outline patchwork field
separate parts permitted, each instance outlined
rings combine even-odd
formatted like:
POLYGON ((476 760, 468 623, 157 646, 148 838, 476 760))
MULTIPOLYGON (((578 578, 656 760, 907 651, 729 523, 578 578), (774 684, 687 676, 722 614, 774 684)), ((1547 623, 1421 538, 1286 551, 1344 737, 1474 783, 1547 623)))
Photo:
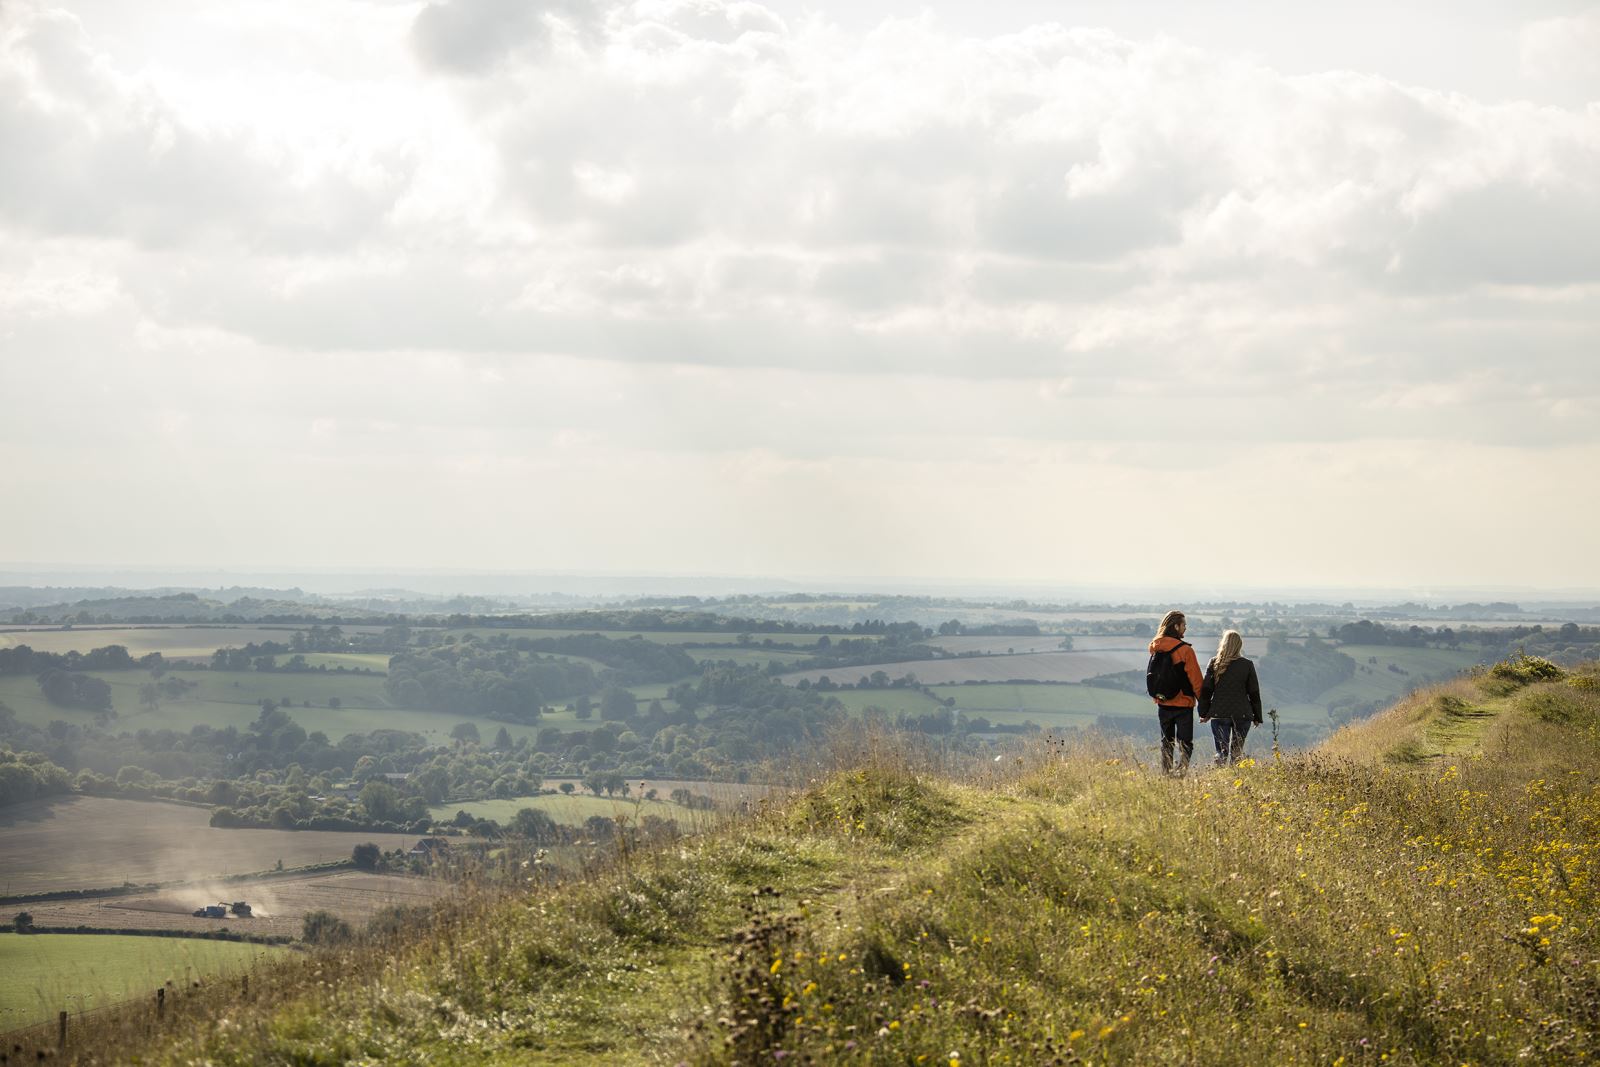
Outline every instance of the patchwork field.
POLYGON ((91 797, 75 797, 53 801, 34 801, 0 808, 0 894, 15 895, 79 888, 101 888, 123 884, 202 879, 270 870, 280 861, 286 868, 347 859, 356 844, 371 840, 386 850, 416 844, 411 836, 337 832, 222 829, 209 826, 209 810, 195 806, 91 797))
POLYGON ((180 987, 212 977, 241 975, 286 953, 286 949, 230 942, 156 937, 47 934, 21 935, 0 933, 0 1033, 51 1020, 63 1009, 73 1014, 110 1005, 133 994, 144 995, 170 981, 180 987))
POLYGON ((450 891, 450 884, 440 879, 348 870, 317 874, 221 884, 176 887, 147 894, 84 900, 30 902, 16 906, 30 911, 38 927, 85 926, 116 929, 147 930, 212 931, 225 928, 233 932, 300 937, 306 913, 325 909, 359 928, 383 906, 427 904, 450 891), (251 905, 253 915, 243 918, 231 915, 223 919, 196 918, 191 912, 206 905, 241 900, 251 905))
POLYGON ((880 668, 896 678, 911 672, 923 685, 958 684, 966 680, 1000 682, 1015 679, 1061 682, 1078 682, 1103 674, 1144 668, 1149 654, 1141 647, 1137 649, 1033 653, 924 660, 891 664, 833 668, 789 673, 782 676, 782 680, 791 685, 804 678, 814 683, 824 675, 837 683, 852 682, 880 668))

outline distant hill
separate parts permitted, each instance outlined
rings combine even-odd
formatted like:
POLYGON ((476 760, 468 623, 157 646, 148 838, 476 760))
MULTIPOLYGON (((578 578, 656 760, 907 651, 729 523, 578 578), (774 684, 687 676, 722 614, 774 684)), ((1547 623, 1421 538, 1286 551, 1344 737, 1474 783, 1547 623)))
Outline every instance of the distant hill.
MULTIPOLYGON (((0 608, 0 616, 14 623, 29 624, 147 623, 170 621, 197 622, 251 622, 287 617, 311 619, 377 615, 378 613, 306 595, 297 590, 277 590, 243 594, 226 600, 193 591, 165 592, 143 591, 120 595, 94 595, 75 600, 46 603, 35 602, 25 607, 0 608)), ((0 589, 0 605, 19 598, 16 588, 0 589)), ((31 593, 68 591, 62 590, 27 590, 31 593)))

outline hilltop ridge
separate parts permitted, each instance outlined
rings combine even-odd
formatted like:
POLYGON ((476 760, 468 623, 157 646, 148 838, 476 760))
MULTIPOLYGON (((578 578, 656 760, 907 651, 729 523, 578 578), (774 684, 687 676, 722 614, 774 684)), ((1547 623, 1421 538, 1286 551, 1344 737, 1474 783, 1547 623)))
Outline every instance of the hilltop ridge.
MULTIPOLYGON (((308 958, 259 981, 253 1004, 204 999, 146 1043, 144 1063, 412 1063, 1438 1063, 1585 1062, 1600 1053, 1600 970, 1594 878, 1600 863, 1600 686, 1593 663, 1572 673, 1525 656, 1478 675, 1419 692, 1372 720, 1343 728, 1316 752, 1275 759, 1268 729, 1252 734, 1248 763, 1165 781, 1138 748, 1048 741, 996 766, 950 768, 863 733, 837 768, 740 823, 668 846, 624 852, 586 879, 470 899, 428 925, 308 958)), ((69 1052, 84 1062, 118 1060, 110 1023, 98 1041, 69 1052)))

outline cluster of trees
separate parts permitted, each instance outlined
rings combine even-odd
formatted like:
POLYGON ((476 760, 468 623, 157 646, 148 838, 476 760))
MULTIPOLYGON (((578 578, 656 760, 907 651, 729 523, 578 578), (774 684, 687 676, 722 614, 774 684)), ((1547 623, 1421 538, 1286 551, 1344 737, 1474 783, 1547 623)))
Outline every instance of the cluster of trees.
POLYGON ((110 712, 112 702, 112 693, 108 683, 91 675, 74 671, 51 669, 41 674, 38 680, 43 696, 51 703, 62 707, 77 708, 98 712, 110 712))
POLYGON ((0 750, 0 805, 12 804, 47 796, 71 793, 73 786, 71 774, 40 753, 0 750))
POLYGON ((27 644, 8 648, 0 647, 0 676, 39 675, 52 670, 70 672, 109 670, 154 669, 165 665, 162 655, 157 651, 138 658, 132 657, 125 646, 113 645, 97 648, 86 653, 74 651, 55 653, 34 650, 27 644))

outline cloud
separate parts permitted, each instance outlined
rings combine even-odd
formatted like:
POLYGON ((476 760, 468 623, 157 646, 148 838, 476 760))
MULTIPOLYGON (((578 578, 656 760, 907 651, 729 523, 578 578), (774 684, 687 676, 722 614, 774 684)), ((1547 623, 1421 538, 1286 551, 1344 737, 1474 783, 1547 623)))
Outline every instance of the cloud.
POLYGON ((1567 88, 1586 100, 1600 100, 1600 42, 1600 6, 1577 14, 1534 21, 1524 27, 1520 36, 1520 56, 1523 73, 1538 82, 1567 88))
POLYGON ((423 6, 412 27, 412 42, 418 57, 425 65, 460 74, 482 73, 512 55, 535 56, 550 46, 558 34, 569 33, 587 36, 597 28, 603 14, 594 0, 435 0, 423 6))
POLYGON ((17 2, 0 11, 0 139, 8 162, 0 171, 0 220, 42 235, 107 236, 157 248, 211 240, 256 249, 307 251, 348 247, 373 235, 408 178, 410 165, 400 145, 376 166, 346 169, 283 156, 281 146, 258 143, 246 132, 207 131, 190 122, 148 85, 115 70, 96 49, 80 21, 67 11, 17 2))

